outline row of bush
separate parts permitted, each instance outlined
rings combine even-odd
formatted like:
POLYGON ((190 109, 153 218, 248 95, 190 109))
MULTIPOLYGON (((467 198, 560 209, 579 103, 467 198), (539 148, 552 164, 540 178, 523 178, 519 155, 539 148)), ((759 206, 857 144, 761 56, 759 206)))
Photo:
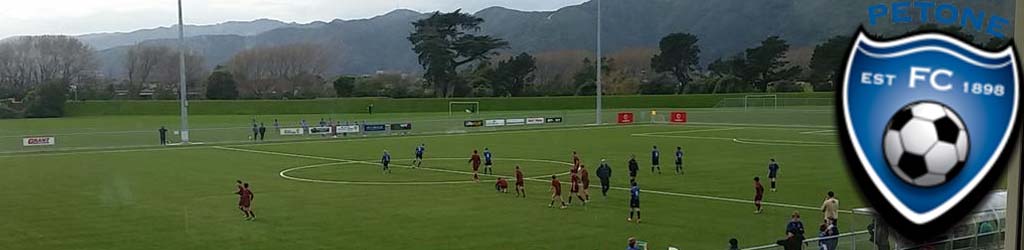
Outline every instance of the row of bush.
MULTIPOLYGON (((369 105, 374 105, 374 112, 447 112, 450 101, 474 101, 480 103, 480 110, 487 111, 547 110, 595 109, 595 96, 568 96, 563 97, 470 98, 443 99, 439 98, 412 98, 402 99, 380 98, 352 98, 293 100, 242 100, 220 101, 208 100, 190 101, 190 114, 203 115, 247 115, 270 114, 300 114, 365 113, 369 105)), ((713 107, 725 98, 741 98, 747 94, 693 94, 689 95, 649 95, 605 96, 603 100, 603 107, 608 109, 629 108, 708 108, 713 107)), ((118 115, 177 115, 180 111, 177 101, 88 101, 67 103, 67 116, 118 115)), ((830 91, 816 93, 780 93, 779 98, 829 98, 833 95, 830 91)))

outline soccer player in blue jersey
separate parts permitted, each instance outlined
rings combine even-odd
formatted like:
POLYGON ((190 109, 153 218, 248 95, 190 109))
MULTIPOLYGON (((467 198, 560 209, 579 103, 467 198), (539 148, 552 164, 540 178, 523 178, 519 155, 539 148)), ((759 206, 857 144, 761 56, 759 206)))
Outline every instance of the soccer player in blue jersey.
POLYGON ((780 167, 779 166, 778 162, 774 159, 770 159, 770 161, 768 165, 768 177, 770 180, 771 191, 776 193, 776 183, 778 171, 780 167))
POLYGON ((489 150, 489 149, 485 147, 483 155, 484 157, 484 174, 493 174, 492 164, 492 154, 489 150))
POLYGON ((651 170, 652 168, 652 173, 654 173, 656 168, 658 174, 661 174, 660 165, 659 167, 660 157, 660 152, 657 147, 658 146, 653 146, 651 153, 651 159, 652 165, 651 170))
POLYGON ((381 159, 382 169, 383 172, 389 174, 391 173, 391 170, 389 166, 391 160, 391 156, 387 150, 385 150, 381 159))
POLYGON ((681 175, 684 174, 683 169, 683 158, 684 154, 682 149, 680 148, 682 147, 677 146, 677 150, 675 153, 676 158, 675 161, 676 168, 675 169, 677 174, 681 175))
POLYGON ((425 144, 420 144, 422 145, 417 146, 415 150, 415 157, 413 161, 413 168, 418 168, 422 164, 423 156, 425 149, 425 144))
POLYGON ((636 216, 635 222, 640 224, 640 189, 636 182, 631 182, 630 195, 630 201, 629 205, 630 215, 626 220, 631 222, 634 221, 633 218, 635 212, 636 216))

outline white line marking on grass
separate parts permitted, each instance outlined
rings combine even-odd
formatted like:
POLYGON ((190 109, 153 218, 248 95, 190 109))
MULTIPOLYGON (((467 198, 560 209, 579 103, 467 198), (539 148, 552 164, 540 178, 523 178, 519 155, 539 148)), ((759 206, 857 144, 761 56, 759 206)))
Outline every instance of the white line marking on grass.
MULTIPOLYGON (((545 128, 537 128, 517 129, 505 131, 479 131, 456 134, 447 134, 443 132, 422 133, 405 136, 386 136, 362 138, 329 139, 321 138, 307 138, 291 140, 275 141, 255 144, 248 140, 225 141, 208 143, 204 146, 189 146, 173 147, 151 146, 123 146, 101 147, 84 147, 61 149, 29 151, 0 151, 0 158, 69 155, 134 152, 155 151, 182 149, 201 149, 215 147, 215 145, 243 147, 300 144, 313 143, 332 143, 354 141, 389 139, 445 137, 454 136, 487 135, 540 132, 552 132, 572 130, 583 130, 613 128, 623 127, 619 125, 584 126, 564 125, 566 126, 553 126, 545 128)), ((654 125, 633 125, 629 127, 645 127, 654 125)))
POLYGON ((698 122, 689 122, 686 124, 701 125, 726 126, 743 127, 755 127, 778 128, 805 129, 813 129, 817 128, 824 129, 831 129, 836 127, 829 125, 804 125, 782 124, 754 124, 732 123, 720 123, 698 122))
POLYGON ((833 129, 829 129, 827 130, 820 130, 810 131, 800 132, 800 134, 807 134, 826 135, 835 135, 837 132, 838 131, 833 129))
MULTIPOLYGON (((343 159, 308 155, 296 154, 269 151, 257 150, 243 149, 219 146, 212 147, 215 148, 225 150, 261 154, 312 159, 334 161, 349 164, 357 163, 371 165, 378 165, 381 163, 367 161, 343 159)), ((410 165, 393 164, 390 166, 411 169, 415 169, 439 172, 459 174, 465 174, 472 175, 472 172, 433 168, 427 168, 423 167, 415 168, 410 165)), ((547 160, 525 159, 511 158, 500 158, 503 159, 513 161, 527 161, 550 162, 572 165, 569 163, 547 160)), ((438 160, 462 160, 466 158, 432 158, 438 160)), ((511 176, 497 175, 483 175, 486 176, 508 178, 515 178, 511 176)), ((279 174, 290 171, 287 169, 279 173, 279 174)), ((392 161, 403 160, 401 159, 396 159, 392 161)))
POLYGON ((828 143, 808 141, 798 141, 776 140, 751 140, 737 139, 735 138, 731 140, 736 143, 744 144, 759 145, 784 146, 791 146, 814 147, 834 147, 839 145, 835 143, 828 143))
POLYGON ((708 129, 688 130, 676 131, 658 132, 644 133, 640 133, 640 135, 647 135, 652 136, 656 135, 677 134, 698 133, 707 132, 728 131, 745 129, 741 127, 729 127, 727 128, 718 128, 708 129))
POLYGON ((279 176, 283 178, 296 181, 329 184, 339 184, 362 185, 434 185, 463 184, 474 183, 476 182, 471 180, 467 181, 436 181, 430 182, 424 181, 420 181, 400 182, 402 181, 390 182, 364 181, 350 181, 330 180, 312 179, 292 176, 287 174, 289 172, 305 169, 336 165, 355 164, 364 164, 360 162, 333 162, 331 163, 318 164, 291 168, 279 172, 279 176))
MULTIPOLYGON (((297 158, 320 159, 326 159, 338 162, 344 164, 360 163, 373 165, 378 163, 374 163, 363 161, 351 160, 296 154, 274 152, 270 151, 252 150, 248 150, 224 147, 217 147, 219 149, 230 150, 253 153, 273 155, 299 157, 297 158)), ((749 200, 694 194, 679 193, 653 190, 644 190, 641 192, 671 196, 719 201, 748 204, 753 204, 753 201, 749 200)), ((820 207, 807 206, 790 204, 771 202, 762 202, 763 205, 809 210, 820 211, 820 207)), ((462 174, 472 174, 472 172, 467 172, 450 170, 427 168, 415 168, 431 171, 435 171, 462 174)), ((524 178, 524 180, 547 183, 550 180, 533 178, 524 178)), ((622 190, 629 190, 628 188, 612 186, 611 189, 622 190)), ((495 177, 511 178, 510 176, 494 175, 487 175, 495 177)), ((411 166, 397 165, 394 166, 411 169, 411 166)), ((840 212, 852 214, 852 211, 846 210, 840 210, 840 212)), ((331 183, 331 182, 320 180, 315 182, 331 183)), ((348 184, 359 184, 357 183, 345 183, 348 184)), ((384 184, 387 185, 398 185, 396 184, 384 184)), ((510 160, 513 158, 504 158, 510 160)))

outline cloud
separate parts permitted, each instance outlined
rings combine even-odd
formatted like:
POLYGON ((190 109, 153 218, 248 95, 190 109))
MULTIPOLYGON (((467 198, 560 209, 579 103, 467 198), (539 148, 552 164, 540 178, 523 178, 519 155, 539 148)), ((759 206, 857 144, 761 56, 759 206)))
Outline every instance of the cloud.
MULTIPOLYGON (((578 4, 586 0, 184 0, 185 22, 189 24, 212 24, 230 21, 244 21, 265 18, 304 23, 337 19, 353 19, 366 18, 386 13, 397 8, 410 9, 423 12, 436 11, 451 11, 457 9, 472 12, 492 6, 498 6, 523 10, 552 10, 569 5, 578 4)), ((177 6, 175 0, 0 0, 0 15, 5 19, 0 25, 0 38, 19 35, 62 34, 74 35, 103 32, 122 32, 176 24, 177 6)))

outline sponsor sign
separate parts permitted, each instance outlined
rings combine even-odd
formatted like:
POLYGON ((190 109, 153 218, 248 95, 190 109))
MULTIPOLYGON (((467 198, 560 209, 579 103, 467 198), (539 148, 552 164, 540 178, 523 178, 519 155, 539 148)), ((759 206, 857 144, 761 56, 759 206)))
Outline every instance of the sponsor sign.
POLYGON ((23 146, 42 146, 55 145, 55 137, 25 137, 27 138, 23 138, 23 146))
POLYGON ((280 130, 280 135, 288 136, 291 135, 303 135, 304 133, 304 129, 300 128, 283 128, 281 129, 280 130))
POLYGON ((484 122, 483 120, 466 120, 468 121, 464 121, 464 127, 479 127, 483 126, 484 122))
POLYGON ((310 128, 309 129, 309 134, 329 134, 332 132, 332 128, 330 127, 312 127, 310 128))
POLYGON ((385 131, 387 130, 387 126, 384 124, 365 124, 367 125, 363 125, 363 130, 367 132, 380 131, 385 131))
POLYGON ((902 235, 918 240, 925 240, 954 226, 978 205, 1003 173, 1017 141, 1020 126, 1019 109, 1020 65, 1012 46, 993 51, 987 51, 943 33, 919 33, 891 40, 876 40, 861 31, 848 51, 844 74, 836 92, 840 105, 836 105, 841 139, 848 166, 874 209, 902 235))
POLYGON ((617 114, 617 123, 622 124, 630 124, 634 123, 634 114, 630 112, 622 112, 617 114))
POLYGON ((683 123, 687 122, 687 114, 686 112, 682 112, 676 111, 678 112, 671 112, 670 115, 670 121, 674 123, 683 123))
POLYGON ((412 128, 412 124, 410 123, 397 123, 395 124, 391 124, 390 127, 392 131, 407 130, 411 130, 412 128))
POLYGON ((549 117, 545 119, 545 123, 562 123, 563 120, 562 117, 549 117))
POLYGON ((486 120, 484 125, 487 127, 505 126, 506 124, 506 120, 502 119, 497 119, 493 120, 486 120))
POLYGON ((517 118, 513 119, 506 119, 506 121, 505 121, 507 126, 512 126, 525 125, 526 123, 526 119, 520 118, 517 118))
POLYGON ((339 125, 341 126, 336 126, 335 128, 338 133, 356 133, 360 132, 360 126, 358 125, 339 125))
POLYGON ((526 120, 526 124, 530 125, 543 124, 545 123, 545 118, 527 118, 526 120))

